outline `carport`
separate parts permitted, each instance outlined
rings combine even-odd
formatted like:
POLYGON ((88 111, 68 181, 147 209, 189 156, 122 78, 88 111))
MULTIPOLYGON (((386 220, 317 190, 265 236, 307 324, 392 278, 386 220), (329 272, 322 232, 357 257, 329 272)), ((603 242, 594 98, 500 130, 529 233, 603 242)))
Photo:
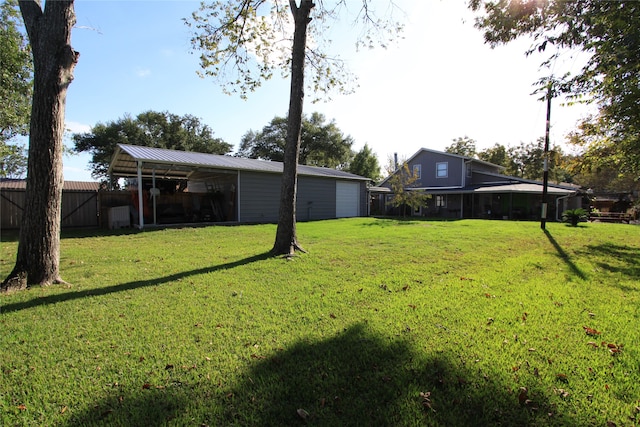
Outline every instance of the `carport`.
MULTIPOLYGON (((279 162, 138 146, 119 144, 112 159, 108 172, 112 180, 123 178, 134 178, 138 185, 131 205, 135 212, 134 216, 140 229, 145 228, 145 215, 147 224, 158 224, 159 216, 172 207, 178 211, 181 205, 187 218, 196 218, 196 212, 201 213, 204 207, 210 207, 210 218, 199 217, 198 221, 209 218, 213 222, 277 222, 280 188, 283 164, 279 162), (162 187, 163 182, 178 182, 179 190, 184 196, 180 202, 165 203, 169 198, 162 187), (152 182, 146 189, 143 185, 143 180, 152 182)), ((296 207, 298 220, 307 220, 366 215, 366 185, 368 178, 333 169, 301 165, 298 168, 298 194, 296 207)), ((186 220, 177 222, 191 222, 186 220)))

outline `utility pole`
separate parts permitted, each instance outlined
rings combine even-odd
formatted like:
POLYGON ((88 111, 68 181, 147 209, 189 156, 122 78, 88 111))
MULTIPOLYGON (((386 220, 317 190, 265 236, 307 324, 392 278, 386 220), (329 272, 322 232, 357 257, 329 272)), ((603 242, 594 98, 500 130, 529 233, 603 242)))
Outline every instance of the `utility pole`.
POLYGON ((546 124, 545 137, 544 154, 543 158, 544 162, 543 171, 543 188, 542 199, 541 222, 541 229, 545 230, 548 207, 547 201, 549 156, 548 157, 550 134, 550 116, 551 110, 552 88, 552 80, 550 79, 548 84, 547 103, 546 124))

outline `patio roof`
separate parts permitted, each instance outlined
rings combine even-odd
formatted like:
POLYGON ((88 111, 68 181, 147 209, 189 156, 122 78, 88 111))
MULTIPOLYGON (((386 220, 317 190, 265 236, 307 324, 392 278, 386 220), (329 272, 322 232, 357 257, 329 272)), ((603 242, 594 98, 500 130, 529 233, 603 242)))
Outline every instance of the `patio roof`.
MULTIPOLYGON (((492 186, 480 187, 473 190, 474 193, 514 193, 537 194, 542 194, 543 190, 543 184, 527 183, 513 183, 511 184, 498 185, 492 186)), ((577 192, 574 190, 548 185, 547 190, 548 194, 561 195, 568 195, 577 192)))
MULTIPOLYGON (((142 176, 149 177, 155 174, 159 178, 187 179, 197 172, 218 172, 247 171, 282 174, 283 168, 283 163, 279 162, 193 152, 118 144, 110 165, 108 173, 113 176, 124 177, 137 177, 139 163, 140 163, 142 176)), ((298 175, 314 176, 341 179, 364 181, 369 181, 368 178, 335 169, 302 165, 298 165, 298 175)))

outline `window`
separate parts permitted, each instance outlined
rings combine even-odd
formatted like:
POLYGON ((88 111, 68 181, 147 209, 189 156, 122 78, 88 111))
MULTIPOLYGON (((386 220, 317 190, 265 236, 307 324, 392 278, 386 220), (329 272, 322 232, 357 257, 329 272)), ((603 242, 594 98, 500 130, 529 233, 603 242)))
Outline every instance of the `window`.
POLYGON ((446 201, 447 203, 446 196, 447 195, 436 195, 436 201, 435 199, 436 207, 446 207, 446 201))
POLYGON ((415 164, 417 165, 413 165, 413 174, 416 179, 421 179, 421 165, 419 164, 415 164))
POLYGON ((438 162, 440 163, 436 163, 436 177, 439 178, 447 178, 448 176, 448 162, 438 162))

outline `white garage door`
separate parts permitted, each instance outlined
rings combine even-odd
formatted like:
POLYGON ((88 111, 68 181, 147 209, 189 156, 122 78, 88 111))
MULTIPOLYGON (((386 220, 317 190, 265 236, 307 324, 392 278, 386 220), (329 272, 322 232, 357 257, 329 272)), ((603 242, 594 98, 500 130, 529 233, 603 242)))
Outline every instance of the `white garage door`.
POLYGON ((336 181, 336 217, 340 218, 345 217, 352 217, 359 216, 360 183, 356 182, 352 182, 336 181))

